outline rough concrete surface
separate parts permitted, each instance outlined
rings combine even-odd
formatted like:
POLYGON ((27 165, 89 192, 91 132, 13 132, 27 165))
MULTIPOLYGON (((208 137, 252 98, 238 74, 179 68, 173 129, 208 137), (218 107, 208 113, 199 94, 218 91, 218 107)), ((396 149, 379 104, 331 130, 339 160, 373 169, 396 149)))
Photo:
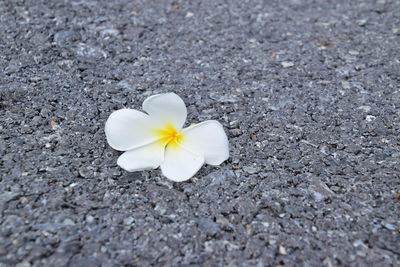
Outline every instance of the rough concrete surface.
POLYGON ((255 1, 177 1, 3 0, 0 4, 0 254, 0 266, 277 266, 400 266, 400 251, 400 5, 398 0, 335 1, 277 0, 255 1), (139 109, 143 100, 152 94, 175 91, 188 105, 188 123, 216 119, 223 124, 230 142, 230 159, 218 167, 205 166, 189 182, 173 183, 162 177, 160 170, 127 173, 115 164, 120 153, 107 146, 103 125, 112 111, 125 107, 139 109))

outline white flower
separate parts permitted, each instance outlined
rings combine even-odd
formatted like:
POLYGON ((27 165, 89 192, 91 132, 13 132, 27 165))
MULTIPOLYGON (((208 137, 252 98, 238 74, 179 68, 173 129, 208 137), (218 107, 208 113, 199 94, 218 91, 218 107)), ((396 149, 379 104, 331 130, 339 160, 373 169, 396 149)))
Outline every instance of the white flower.
POLYGON ((187 111, 183 100, 174 93, 152 95, 144 101, 142 108, 147 114, 136 110, 128 109, 122 109, 112 113, 105 124, 105 131, 108 143, 114 150, 127 151, 119 157, 117 162, 119 166, 130 172, 156 168, 160 166, 163 175, 172 180, 178 182, 189 180, 201 167, 205 163, 212 165, 219 165, 229 157, 229 144, 225 133, 221 124, 213 119, 182 129, 187 116, 187 111))

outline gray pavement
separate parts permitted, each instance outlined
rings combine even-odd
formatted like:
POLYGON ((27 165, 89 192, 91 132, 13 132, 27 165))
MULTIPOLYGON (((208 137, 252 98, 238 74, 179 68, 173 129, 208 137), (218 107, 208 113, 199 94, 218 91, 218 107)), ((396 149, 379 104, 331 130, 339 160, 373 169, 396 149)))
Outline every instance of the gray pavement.
POLYGON ((33 1, 2 0, 0 7, 0 266, 328 266, 400 266, 400 2, 395 0, 339 1, 272 0, 268 1, 93 1, 87 0, 33 1), (162 177, 160 170, 127 173, 115 164, 120 153, 107 146, 104 131, 104 123, 112 111, 125 107, 139 109, 144 99, 152 94, 175 91, 188 105, 188 123, 216 119, 223 124, 230 142, 230 159, 218 167, 205 166, 189 182, 173 183, 162 177))

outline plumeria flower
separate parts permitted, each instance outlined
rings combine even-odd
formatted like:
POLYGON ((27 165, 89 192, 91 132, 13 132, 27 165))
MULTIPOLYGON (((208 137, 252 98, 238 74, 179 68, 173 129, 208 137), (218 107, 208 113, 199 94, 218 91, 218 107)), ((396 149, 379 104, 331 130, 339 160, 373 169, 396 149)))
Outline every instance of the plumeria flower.
POLYGON ((152 95, 144 101, 142 107, 146 113, 131 109, 121 109, 114 112, 110 115, 105 125, 105 131, 108 143, 113 148, 120 151, 126 151, 118 158, 117 165, 130 172, 157 168, 160 166, 162 174, 173 181, 180 182, 190 179, 205 163, 212 165, 219 165, 229 157, 229 146, 227 137, 221 124, 214 120, 205 121, 182 129, 187 116, 187 110, 183 101, 179 96, 173 93, 152 95))

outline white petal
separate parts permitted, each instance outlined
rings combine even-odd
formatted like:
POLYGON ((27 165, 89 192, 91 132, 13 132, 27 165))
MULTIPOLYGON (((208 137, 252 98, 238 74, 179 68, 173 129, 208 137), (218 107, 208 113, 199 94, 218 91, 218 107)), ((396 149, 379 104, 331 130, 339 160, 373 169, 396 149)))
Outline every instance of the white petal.
POLYGON ((125 151, 154 142, 156 139, 156 137, 152 131, 152 123, 150 117, 145 113, 130 109, 122 109, 114 112, 110 115, 105 125, 105 132, 109 145, 116 150, 125 151))
POLYGON ((186 149, 178 145, 167 145, 165 152, 165 157, 164 162, 160 165, 163 175, 171 180, 177 182, 181 182, 190 179, 201 167, 204 163, 204 158, 200 155, 193 153, 186 149))
POLYGON ((213 120, 209 120, 186 128, 182 131, 182 136, 183 136, 181 144, 186 148, 192 151, 200 154, 204 156, 206 163, 212 165, 219 165, 224 161, 229 158, 229 145, 227 137, 223 129, 222 125, 218 122, 213 120))
POLYGON ((130 150, 122 154, 118 159, 117 164, 122 168, 129 172, 138 171, 149 169, 155 169, 160 165, 163 160, 164 156, 164 149, 165 145, 160 144, 160 142, 155 142, 150 144, 130 150))
POLYGON ((178 132, 182 128, 187 116, 187 110, 183 101, 179 96, 174 93, 168 93, 162 94, 154 95, 146 99, 143 103, 143 110, 149 114, 151 118, 163 124, 172 124, 178 132))

